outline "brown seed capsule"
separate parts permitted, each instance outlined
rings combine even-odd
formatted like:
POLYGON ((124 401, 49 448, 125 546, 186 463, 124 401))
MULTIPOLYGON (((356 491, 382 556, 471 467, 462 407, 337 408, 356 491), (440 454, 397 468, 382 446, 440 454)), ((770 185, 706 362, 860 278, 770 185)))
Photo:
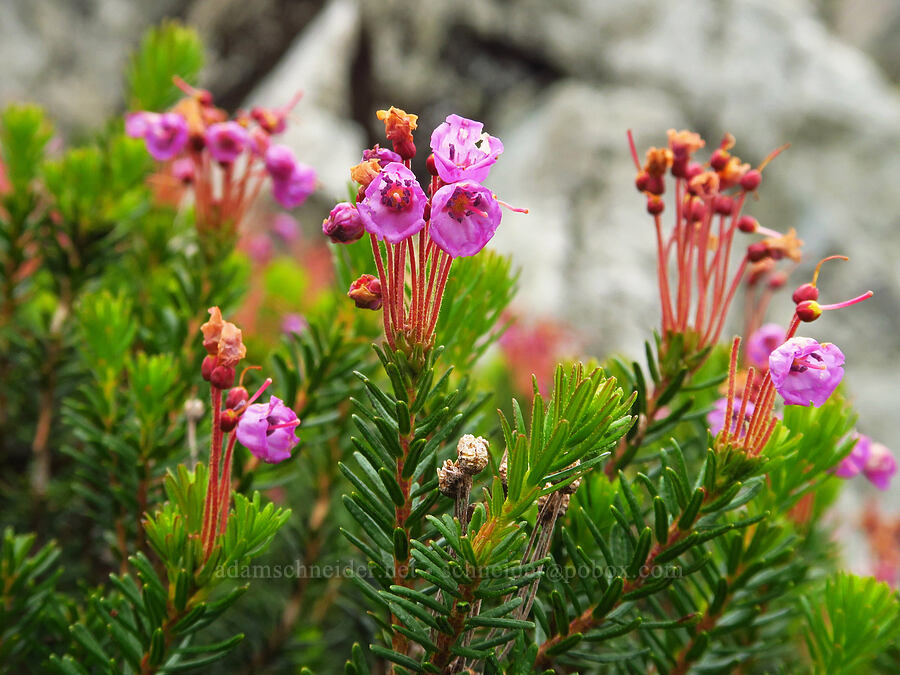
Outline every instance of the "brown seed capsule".
POLYGON ((470 475, 475 475, 481 472, 487 466, 489 459, 488 450, 489 444, 487 440, 482 437, 476 437, 471 434, 466 434, 459 440, 457 448, 459 468, 470 475))
POLYGON ((463 476, 463 472, 459 468, 456 463, 448 459, 444 463, 437 471, 438 479, 438 489, 441 494, 448 497, 454 498, 456 497, 458 485, 463 476))

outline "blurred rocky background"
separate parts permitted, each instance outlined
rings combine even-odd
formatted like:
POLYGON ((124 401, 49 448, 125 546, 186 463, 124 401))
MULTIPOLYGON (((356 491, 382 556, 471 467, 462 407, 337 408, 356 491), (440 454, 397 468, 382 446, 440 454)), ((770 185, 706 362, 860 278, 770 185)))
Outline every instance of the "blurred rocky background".
MULTIPOLYGON (((848 359, 847 384, 860 405, 860 430, 900 451, 898 360, 900 356, 900 111, 900 4, 894 0, 697 0, 693 2, 591 0, 229 0, 4 0, 0 5, 0 103, 28 98, 48 106, 64 131, 75 137, 123 109, 121 81, 127 55, 147 26, 170 16, 199 28, 211 53, 202 81, 225 107, 287 101, 298 88, 304 91, 288 140, 323 179, 322 216, 329 200, 346 194, 347 168, 358 160, 360 149, 380 139, 374 111, 392 104, 420 114, 420 147, 427 146, 429 131, 451 111, 482 120, 507 146, 489 181, 505 201, 531 209, 529 216, 506 215, 494 245, 512 254, 523 271, 518 309, 567 321, 582 335, 590 354, 619 349, 636 354, 642 337, 657 323, 651 223, 635 190, 624 131, 633 128, 640 148, 663 143, 668 127, 696 129, 714 146, 727 130, 737 137, 735 152, 755 165, 776 145, 793 144, 766 172, 759 200, 747 210, 773 229, 795 228, 807 242, 806 259, 792 280, 806 281, 819 257, 834 253, 850 255, 851 263, 829 263, 820 282, 824 302, 839 301, 871 288, 875 299, 842 312, 826 313, 807 333, 840 344, 848 359)), ((783 322, 790 313, 787 291, 770 316, 783 322)))

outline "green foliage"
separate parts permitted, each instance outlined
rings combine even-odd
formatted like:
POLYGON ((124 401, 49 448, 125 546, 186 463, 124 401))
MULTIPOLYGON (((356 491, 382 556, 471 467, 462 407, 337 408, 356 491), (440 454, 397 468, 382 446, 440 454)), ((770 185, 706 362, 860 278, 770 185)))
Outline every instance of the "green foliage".
POLYGON ((196 31, 172 21, 167 21, 146 33, 138 50, 132 57, 127 73, 129 110, 163 111, 183 95, 173 82, 173 77, 177 76, 189 83, 194 83, 204 63, 203 46, 196 31))
POLYGON ((822 592, 802 598, 803 608, 807 624, 806 643, 813 662, 814 673, 847 674, 865 672, 877 655, 900 636, 900 606, 896 593, 886 585, 870 577, 864 578, 845 573, 838 573, 827 579, 822 592))
POLYGON ((65 630, 65 608, 56 592, 56 585, 63 570, 56 565, 61 552, 53 541, 33 552, 36 535, 16 535, 11 528, 5 528, 0 549, 0 661, 6 669, 23 669, 46 657, 49 649, 65 630))
POLYGON ((501 314, 513 298, 519 274, 511 271, 511 260, 492 251, 486 251, 476 256, 459 258, 455 260, 450 272, 445 291, 445 298, 457 299, 442 304, 436 332, 436 343, 444 346, 447 359, 461 368, 468 368, 481 357, 487 348, 506 328, 501 319, 501 314))

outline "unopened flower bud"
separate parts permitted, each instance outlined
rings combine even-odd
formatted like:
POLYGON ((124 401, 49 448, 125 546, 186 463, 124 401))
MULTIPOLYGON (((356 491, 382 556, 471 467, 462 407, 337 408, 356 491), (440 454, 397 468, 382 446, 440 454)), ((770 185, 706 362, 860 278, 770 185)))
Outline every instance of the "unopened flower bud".
POLYGON ((358 308, 376 310, 380 309, 382 305, 382 288, 380 280, 372 275, 368 274, 363 274, 351 284, 348 295, 353 300, 358 308))
POLYGON ((731 215, 734 206, 732 197, 725 195, 719 195, 714 199, 713 206, 716 213, 720 215, 731 215))
POLYGON ((737 221, 737 226, 742 232, 751 233, 756 232, 759 226, 758 220, 748 215, 744 215, 737 221))
POLYGON ((219 426, 221 430, 226 433, 231 432, 236 427, 241 415, 235 409, 228 408, 221 413, 219 426))
POLYGON ((810 322, 814 321, 820 317, 822 313, 822 308, 816 300, 805 300, 797 304, 796 310, 796 314, 799 319, 804 322, 810 322))
POLYGON ((704 169, 702 165, 696 162, 688 164, 685 173, 685 178, 689 181, 704 172, 704 169))
POLYGON ((783 271, 771 274, 768 283, 768 287, 773 290, 776 290, 782 287, 786 284, 788 277, 787 273, 783 271))
POLYGON ((731 155, 726 151, 720 148, 712 153, 709 160, 711 168, 717 171, 722 171, 728 163, 731 155))
POLYGON ((768 246, 763 242, 757 242, 750 245, 747 250, 747 259, 752 262, 757 262, 771 256, 771 253, 768 246))
POLYGON ((663 200, 657 195, 650 194, 647 199, 647 212, 652 215, 659 215, 664 211, 665 205, 663 200))
POLYGON ((226 397, 225 405, 226 409, 237 409, 249 400, 249 396, 248 391, 242 386, 237 386, 230 389, 226 397))
POLYGON ((482 437, 476 437, 471 434, 466 434, 459 440, 457 448, 459 469, 471 475, 475 475, 481 472, 487 465, 489 460, 488 451, 489 444, 487 440, 482 437))
POLYGON ((213 369, 209 379, 211 385, 219 389, 226 389, 233 386, 235 378, 235 371, 233 367, 219 365, 213 369))
POLYGON ((211 355, 207 355, 203 360, 201 367, 201 374, 204 380, 209 381, 212 373, 216 366, 216 357, 211 355))
POLYGON ((347 202, 339 202, 331 211, 329 215, 323 222, 322 227, 323 233, 336 243, 351 243, 360 239, 365 232, 364 225, 355 206, 347 202))
POLYGON ((456 463, 448 459, 444 463, 437 471, 438 479, 438 489, 442 495, 453 498, 456 496, 458 485, 463 476, 463 473, 456 463))
POLYGON ((705 205, 701 199, 697 198, 691 200, 689 213, 690 217, 690 220, 697 222, 702 221, 706 217, 707 209, 705 205))
POLYGON ((426 166, 428 171, 430 175, 434 176, 438 176, 437 168, 436 167, 434 153, 430 153, 426 161, 426 166))
POLYGON ((761 182, 761 172, 755 169, 751 169, 744 174, 740 180, 741 187, 746 191, 753 191, 758 188, 761 182))
POLYGON ((817 300, 819 296, 819 291, 817 287, 810 283, 805 283, 797 288, 792 295, 792 300, 797 304, 806 301, 817 300))

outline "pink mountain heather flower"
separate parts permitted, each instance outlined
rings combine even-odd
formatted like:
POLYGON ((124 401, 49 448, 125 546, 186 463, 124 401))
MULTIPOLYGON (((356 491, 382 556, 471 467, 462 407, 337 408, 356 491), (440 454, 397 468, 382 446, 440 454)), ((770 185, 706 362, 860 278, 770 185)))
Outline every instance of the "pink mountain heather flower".
POLYGON ((227 164, 234 162, 249 145, 250 137, 246 129, 234 120, 210 125, 205 132, 205 141, 210 154, 216 161, 227 164))
POLYGON ((781 326, 774 323, 769 323, 762 326, 747 339, 746 351, 747 357, 751 365, 760 370, 768 369, 769 354, 786 341, 786 330, 781 326))
POLYGON ((246 249, 249 256, 254 263, 261 266, 265 265, 272 259, 274 252, 273 242, 269 236, 261 233, 257 233, 248 238, 246 245, 246 249))
POLYGON ((275 235, 286 244, 291 244, 297 240, 299 236, 299 225, 296 219, 288 213, 280 212, 274 217, 272 225, 272 230, 275 235))
POLYGON ((283 316, 281 324, 281 332, 288 335, 302 333, 309 327, 309 323, 301 314, 295 313, 290 313, 283 316))
POLYGON ((819 407, 828 399, 840 382, 843 376, 844 355, 838 347, 830 343, 818 343, 815 339, 804 337, 793 337, 772 352, 769 357, 769 365, 772 383, 787 404, 819 407))
POLYGON ((298 163, 290 177, 285 180, 273 180, 273 195, 276 201, 284 208, 291 209, 301 205, 316 188, 316 175, 315 170, 306 165, 298 163))
POLYGON ((429 234, 437 246, 453 258, 471 256, 481 251, 494 234, 501 220, 501 206, 489 190, 471 180, 465 180, 457 183, 446 185, 438 190, 433 196, 430 220, 429 234))
POLYGON ((871 450, 871 438, 860 434, 855 434, 857 440, 852 450, 839 464, 833 472, 838 477, 846 479, 856 476, 862 471, 869 457, 871 450))
POLYGON ((158 161, 167 161, 173 158, 181 152, 187 143, 188 139, 188 124, 184 117, 177 113, 166 113, 136 112, 126 116, 125 126, 127 135, 134 138, 143 138, 149 153, 158 161))
MULTIPOLYGON (((717 400, 714 405, 714 409, 707 415, 707 421, 710 431, 716 437, 723 428, 725 424, 725 416, 727 408, 727 399, 724 397, 717 400)), ((740 405, 733 407, 732 418, 731 433, 739 438, 743 436, 746 432, 746 426, 739 421, 740 405)), ((749 422, 756 406, 748 400, 743 421, 749 422)))
POLYGON ((897 470, 897 463, 891 451, 885 446, 879 443, 871 442, 868 456, 863 467, 863 472, 872 484, 880 490, 884 490, 888 489, 891 479, 897 470))
POLYGON ((277 463, 289 459, 291 450, 299 441, 294 430, 300 422, 293 410, 273 395, 268 403, 250 405, 241 416, 236 428, 237 439, 255 456, 268 463, 277 463))
POLYGON ((195 175, 195 170, 194 163, 189 157, 183 157, 174 161, 171 166, 171 175, 183 183, 189 183, 193 182, 195 175))
POLYGON ((265 161, 266 169, 273 181, 287 181, 297 169, 299 164, 293 151, 288 146, 281 144, 271 144, 265 152, 265 161))
POLYGON ((425 222, 423 217, 427 198, 411 170, 400 163, 391 162, 372 181, 366 189, 363 201, 358 204, 358 211, 367 232, 392 244, 396 244, 423 229, 425 222))
POLYGON ((500 140, 482 132, 483 127, 482 123, 451 114, 432 133, 430 146, 434 154, 435 167, 440 178, 449 184, 465 180, 481 182, 487 177, 491 167, 503 151, 503 145, 500 140))
POLYGON ((356 207, 348 202, 339 202, 331 211, 329 215, 323 222, 322 229, 324 234, 335 243, 351 243, 360 239, 366 231, 356 207))
POLYGON ((153 119, 158 117, 159 114, 145 111, 138 111, 136 112, 128 113, 125 118, 125 131, 128 136, 132 138, 139 138, 143 139, 146 135, 149 129, 153 119))
POLYGON ((399 154, 388 149, 380 147, 377 143, 373 148, 364 150, 362 156, 362 161, 367 161, 372 159, 376 159, 382 168, 388 164, 394 162, 402 162, 403 160, 399 154))

